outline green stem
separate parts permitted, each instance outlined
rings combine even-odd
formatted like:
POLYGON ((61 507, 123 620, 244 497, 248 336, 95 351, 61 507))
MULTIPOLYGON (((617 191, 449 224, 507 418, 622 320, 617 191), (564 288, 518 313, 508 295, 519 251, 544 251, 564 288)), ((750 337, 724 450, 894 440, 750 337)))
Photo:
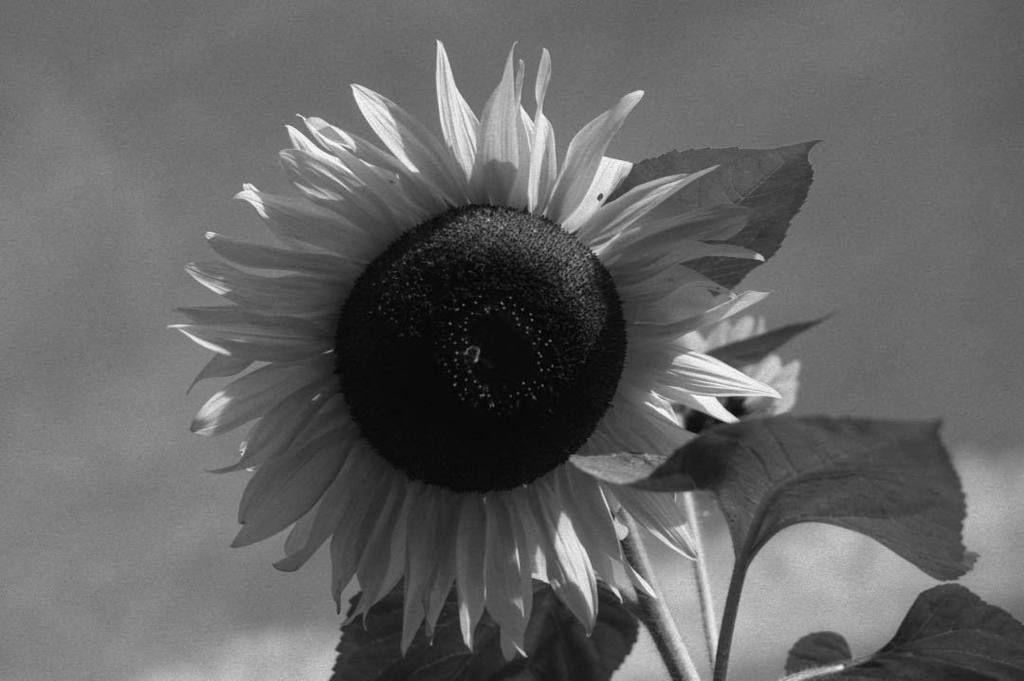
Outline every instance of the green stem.
POLYGON ((737 563, 734 567, 727 594, 720 631, 713 677, 713 681, 724 681, 727 677, 727 672, 732 640, 734 632, 740 597, 748 565, 737 563))
POLYGON ((699 509, 694 493, 688 492, 683 494, 684 506, 693 536, 696 559, 693 564, 693 568, 699 596, 706 647, 710 668, 714 669, 716 652, 718 645, 718 626, 714 610, 713 596, 711 591, 699 509))
POLYGON ((629 535, 622 541, 623 552, 627 561, 648 584, 659 597, 653 598, 640 589, 636 589, 639 617, 649 631, 668 671, 672 681, 700 681, 699 675, 691 657, 683 642, 679 631, 662 597, 662 592, 656 582, 650 560, 640 537, 639 529, 634 520, 624 513, 629 535))

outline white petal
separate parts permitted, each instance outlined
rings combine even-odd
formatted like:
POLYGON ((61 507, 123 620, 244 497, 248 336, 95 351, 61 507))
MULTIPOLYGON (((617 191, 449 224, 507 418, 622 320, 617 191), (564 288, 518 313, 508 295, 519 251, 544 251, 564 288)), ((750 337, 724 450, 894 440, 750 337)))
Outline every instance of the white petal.
POLYGON ((220 261, 205 263, 191 263, 186 266, 186 272, 206 288, 238 304, 265 312, 295 315, 338 310, 347 292, 347 286, 342 284, 325 284, 325 279, 304 275, 262 276, 246 273, 220 261))
POLYGON ((543 113, 543 104, 551 75, 550 55, 547 49, 543 49, 535 85, 536 110, 533 125, 533 132, 527 192, 528 208, 529 212, 544 212, 557 176, 556 144, 553 129, 548 119, 543 113))
POLYGON ((725 423, 737 423, 739 419, 728 410, 718 398, 709 396, 686 393, 680 393, 671 397, 678 403, 689 408, 705 413, 725 423))
POLYGON ((233 376, 239 374, 252 364, 251 360, 220 354, 214 354, 204 367, 200 371, 193 380, 187 389, 186 394, 190 393, 197 383, 208 378, 220 378, 233 376))
POLYGON ((627 161, 603 157, 593 181, 580 204, 574 212, 563 221, 562 226, 566 231, 574 232, 582 225, 587 224, 613 191, 630 172, 633 164, 627 161))
POLYGON ((436 563, 425 598, 426 611, 425 618, 425 627, 428 638, 432 639, 436 622, 451 590, 455 577, 455 564, 456 542, 460 512, 459 498, 453 493, 446 490, 435 488, 429 491, 437 498, 436 504, 439 509, 439 516, 437 520, 435 540, 436 563))
POLYGON ((554 592, 583 625, 588 634, 592 631, 596 618, 597 589, 595 576, 586 548, 581 544, 570 516, 559 508, 561 503, 556 492, 546 480, 530 484, 530 502, 536 518, 541 525, 542 534, 541 541, 547 555, 547 578, 554 592))
POLYGON ((356 102, 367 122, 388 149, 410 170, 419 174, 422 180, 431 186, 453 205, 459 205, 465 202, 465 184, 461 177, 461 170, 450 154, 426 128, 401 108, 383 96, 362 86, 352 85, 356 102))
MULTIPOLYGON (((529 565, 523 562, 516 539, 513 523, 505 499, 500 495, 491 494, 485 501, 487 521, 485 553, 485 577, 486 609, 501 629, 521 650, 524 644, 526 627, 529 616, 523 586, 522 574, 529 574, 529 565)), ((527 591, 532 595, 532 587, 527 587, 527 591)))
POLYGON ((257 361, 294 362, 314 359, 332 350, 333 341, 321 332, 320 328, 301 319, 261 315, 259 319, 213 324, 176 324, 169 327, 181 332, 198 344, 217 353, 257 361))
POLYGON ((433 489, 418 482, 408 485, 405 514, 415 513, 416 521, 414 531, 408 532, 405 570, 401 651, 405 654, 426 614, 426 594, 439 554, 437 543, 441 510, 438 504, 438 498, 433 489))
POLYGON ((485 511, 480 497, 472 493, 463 495, 456 541, 456 556, 455 567, 459 606, 459 619, 465 645, 472 651, 474 631, 484 608, 485 598, 484 566, 483 562, 486 537, 485 511))
POLYGON ((226 432, 262 415, 285 396, 305 384, 311 383, 317 379, 318 369, 300 365, 296 366, 273 364, 256 369, 235 380, 209 398, 192 420, 191 431, 200 435, 216 435, 226 432))
POLYGON ((479 122, 475 114, 462 96, 454 80, 448 56, 442 43, 437 40, 436 71, 436 86, 439 117, 444 138, 448 148, 461 167, 467 182, 472 173, 476 153, 479 122))
POLYGON ((229 261, 244 267, 277 270, 286 270, 334 279, 349 279, 361 271, 359 264, 329 253, 317 253, 278 248, 239 240, 212 232, 207 232, 206 237, 212 249, 229 261))
MULTIPOLYGON (((676 357, 669 371, 670 377, 665 382, 670 390, 720 397, 729 396, 764 396, 778 398, 778 393, 774 388, 748 376, 741 371, 709 355, 688 351, 676 357)), ((656 389, 670 399, 674 399, 676 392, 667 392, 659 385, 656 389)))
POLYGON ((351 618, 364 614, 379 600, 396 586, 404 571, 407 530, 407 521, 405 501, 407 495, 408 483, 391 484, 387 497, 376 512, 377 518, 361 557, 356 574, 362 591, 356 608, 351 618))
POLYGON ((597 575, 606 582, 611 581, 615 572, 613 562, 622 562, 621 548, 613 526, 611 512, 598 482, 573 466, 563 466, 556 476, 560 497, 566 499, 571 499, 572 503, 566 505, 571 515, 581 541, 586 548, 597 575))
MULTIPOLYGON (((284 571, 294 571, 303 565, 333 532, 341 533, 344 539, 352 538, 344 546, 345 552, 353 552, 357 561, 362 545, 357 542, 363 516, 379 506, 379 500, 393 480, 387 475, 386 464, 379 463, 375 454, 361 448, 353 448, 339 473, 323 495, 317 506, 299 521, 286 540, 285 545, 287 556, 273 564, 278 569, 284 571)), ((338 564, 332 541, 332 565, 338 564)))
POLYGON ((247 486, 240 509, 243 526, 231 546, 243 546, 263 540, 286 528, 311 509, 334 479, 346 458, 346 450, 338 447, 338 432, 329 432, 257 471, 247 486))
POLYGON ((649 213, 683 187, 714 168, 689 175, 668 175, 634 187, 621 196, 594 211, 589 221, 580 227, 577 234, 578 238, 599 253, 606 251, 610 262, 619 251, 627 249, 629 244, 647 233, 645 218, 649 213))
POLYGON ((342 592, 356 574, 361 559, 366 549, 381 508, 381 499, 386 498, 392 486, 402 483, 387 464, 379 460, 376 454, 367 449, 360 452, 367 459, 374 457, 372 463, 352 470, 345 466, 338 478, 347 477, 349 486, 346 497, 339 499, 338 509, 328 517, 336 518, 330 545, 332 570, 331 587, 333 597, 340 611, 342 592))
POLYGON ((341 408, 338 400, 330 401, 338 395, 337 378, 329 373, 324 373, 323 377, 289 394, 267 410, 240 445, 241 458, 234 464, 210 471, 216 473, 225 473, 261 466, 290 448, 295 440, 310 426, 314 425, 322 408, 325 412, 319 415, 321 419, 334 417, 334 408, 341 408))
POLYGON ((416 170, 412 170, 391 154, 358 136, 350 134, 316 117, 309 117, 304 120, 317 142, 330 152, 340 156, 342 150, 348 151, 367 164, 395 174, 399 181, 398 190, 405 194, 407 200, 425 214, 435 214, 444 210, 447 205, 437 189, 416 170))
POLYGON ((494 205, 509 205, 510 194, 520 166, 519 117, 520 105, 515 92, 514 49, 509 53, 501 80, 483 108, 480 124, 478 147, 471 183, 474 199, 479 202, 488 202, 494 205))
POLYGON ((592 183, 609 144, 629 113, 641 99, 643 92, 637 91, 624 96, 613 108, 597 117, 580 130, 571 141, 545 213, 553 221, 560 223, 579 207, 592 183))
POLYGON ((310 203, 303 199, 274 195, 261 192, 252 185, 244 185, 244 189, 234 198, 248 202, 267 223, 268 228, 282 241, 291 245, 307 245, 338 254, 354 262, 367 263, 386 246, 387 242, 349 223, 335 213, 310 203))
POLYGON ((614 486, 612 492, 625 509, 636 521, 667 546, 683 556, 691 559, 695 558, 692 539, 685 526, 686 518, 671 494, 667 493, 641 491, 623 486, 614 486))

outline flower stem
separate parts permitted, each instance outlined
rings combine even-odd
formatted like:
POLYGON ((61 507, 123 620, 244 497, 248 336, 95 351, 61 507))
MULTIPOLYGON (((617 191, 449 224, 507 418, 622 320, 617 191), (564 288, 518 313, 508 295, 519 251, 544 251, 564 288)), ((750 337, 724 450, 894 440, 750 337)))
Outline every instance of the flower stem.
POLYGON ((729 586, 725 603, 714 670, 713 681, 726 681, 728 665, 740 598, 747 569, 747 565, 737 563, 734 567, 729 586))
POLYGON ((687 491, 683 496, 685 510, 693 536, 696 559, 693 566, 699 597, 702 615, 705 640, 710 668, 714 668, 716 651, 718 646, 718 626, 715 615, 713 597, 711 590, 701 526, 701 519, 695 494, 687 491))
POLYGON ((640 589, 636 590, 639 611, 638 616, 649 631, 668 671, 672 681, 699 681, 700 677, 675 623, 662 597, 662 592, 656 582, 650 560, 640 537, 639 529, 634 520, 624 513, 629 535, 622 541, 623 552, 628 563, 647 582, 658 597, 652 597, 640 589))

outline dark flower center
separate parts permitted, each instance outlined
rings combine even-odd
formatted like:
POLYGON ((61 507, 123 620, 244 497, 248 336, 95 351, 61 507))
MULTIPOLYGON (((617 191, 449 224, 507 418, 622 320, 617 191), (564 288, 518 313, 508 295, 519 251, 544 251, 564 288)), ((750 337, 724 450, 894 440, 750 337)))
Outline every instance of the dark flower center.
POLYGON ((373 449, 409 477, 458 491, 487 491, 513 488, 532 481, 567 460, 588 439, 609 406, 619 381, 626 349, 625 326, 613 280, 594 254, 575 238, 547 219, 508 208, 472 205, 451 210, 404 233, 364 270, 344 303, 337 331, 337 369, 349 411, 373 449))

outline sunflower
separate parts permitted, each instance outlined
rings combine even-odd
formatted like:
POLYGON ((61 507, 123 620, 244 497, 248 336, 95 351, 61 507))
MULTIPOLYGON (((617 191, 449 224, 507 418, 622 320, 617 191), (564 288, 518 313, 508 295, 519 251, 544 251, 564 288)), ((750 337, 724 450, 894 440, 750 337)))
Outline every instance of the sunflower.
MULTIPOLYGON (((769 353, 758 361, 738 367, 747 375, 775 389, 779 395, 778 399, 761 396, 730 396, 721 400, 724 412, 719 412, 713 416, 678 404, 677 410, 683 418, 685 427, 690 431, 699 432, 708 426, 724 421, 730 422, 742 419, 779 415, 790 411, 795 403, 799 387, 800 360, 795 360, 785 363, 777 353, 769 353)), ((743 341, 766 333, 766 323, 763 317, 746 315, 736 318, 724 319, 709 330, 689 332, 685 340, 692 349, 707 353, 723 346, 743 341)))
POLYGON ((404 592, 403 651, 423 623, 430 636, 449 591, 456 589, 461 630, 467 645, 485 608, 499 626, 505 654, 521 653, 531 609, 533 578, 547 583, 589 631, 596 619, 597 582, 644 585, 621 555, 616 514, 624 513, 679 554, 692 556, 684 517, 671 496, 616 486, 591 477, 573 464, 582 457, 623 451, 669 453, 690 437, 671 405, 715 410, 722 395, 778 396, 773 389, 686 345, 683 334, 742 310, 763 294, 735 294, 683 264, 703 256, 758 257, 755 253, 719 243, 744 227, 745 212, 726 206, 680 213, 665 200, 711 170, 661 177, 607 201, 632 164, 604 156, 610 141, 643 93, 631 92, 576 133, 559 162, 552 126, 542 111, 550 77, 550 54, 543 50, 534 90, 537 109, 531 118, 520 104, 525 66, 510 53, 499 83, 478 118, 458 91, 443 45, 437 43, 436 82, 441 139, 383 95, 354 85, 355 102, 383 147, 314 118, 303 118, 306 133, 288 127, 292 148, 281 152, 283 167, 302 198, 271 195, 246 184, 238 197, 252 205, 280 244, 268 246, 209 233, 206 239, 224 261, 187 265, 188 274, 231 304, 181 309, 191 322, 173 326, 215 354, 196 379, 238 376, 203 404, 191 427, 199 435, 217 435, 252 422, 237 462, 221 471, 255 470, 241 499, 236 547, 255 543, 290 527, 278 569, 297 570, 329 539, 335 600, 354 577, 362 590, 352 616, 362 614, 402 581, 404 592))

